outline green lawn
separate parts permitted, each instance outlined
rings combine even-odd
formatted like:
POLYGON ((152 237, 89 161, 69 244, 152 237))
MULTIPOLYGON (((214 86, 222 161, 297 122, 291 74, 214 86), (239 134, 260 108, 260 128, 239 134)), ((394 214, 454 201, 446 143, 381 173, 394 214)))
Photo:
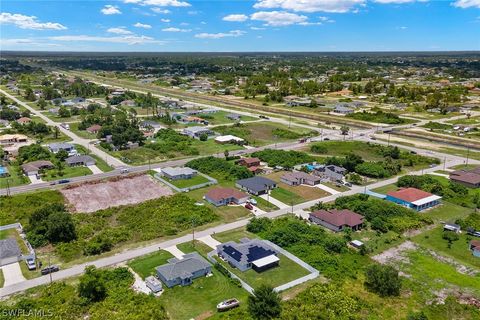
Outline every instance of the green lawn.
POLYGON ((398 186, 397 188, 396 184, 388 184, 390 185, 385 185, 385 186, 373 189, 370 191, 376 192, 382 194, 387 194, 389 192, 398 190, 398 186))
POLYGON ((270 196, 288 205, 295 205, 307 201, 298 195, 292 192, 287 190, 280 187, 277 187, 271 191, 270 196))
MULTIPOLYGON (((206 115, 205 119, 208 121, 210 125, 214 125, 225 124, 233 123, 236 122, 226 117, 229 114, 234 113, 236 112, 229 112, 221 110, 218 111, 207 115, 208 114, 200 114, 197 116, 201 117, 205 115, 206 115)), ((258 120, 258 118, 256 118, 248 116, 241 115, 240 120, 243 121, 247 121, 258 120)))
POLYGON ((216 143, 214 139, 209 139, 206 141, 201 141, 197 139, 196 138, 194 142, 193 140, 192 146, 196 147, 199 151, 201 156, 202 155, 211 155, 216 153, 220 153, 224 154, 225 150, 230 151, 239 150, 243 149, 243 147, 235 144, 222 144, 216 143))
POLYGON ((264 199, 257 196, 252 196, 252 198, 256 200, 257 204, 255 205, 260 209, 267 212, 278 210, 279 208, 273 204, 264 199))
POLYGON ((107 162, 105 160, 94 154, 92 152, 81 145, 75 144, 75 147, 78 152, 82 154, 87 154, 89 155, 96 160, 96 166, 101 170, 104 172, 108 172, 114 170, 114 168, 107 164, 107 162))
POLYGON ((224 266, 254 288, 262 284, 270 285, 276 287, 309 274, 307 270, 285 256, 279 254, 280 259, 279 266, 267 270, 259 273, 252 269, 242 272, 237 269, 233 268, 222 260, 218 259, 224 266))
POLYGON ((336 183, 330 182, 322 182, 322 184, 331 188, 337 191, 341 192, 348 191, 349 189, 349 188, 343 185, 337 185, 336 183))
POLYGON ((5 278, 4 280, 3 270, 0 269, 0 288, 2 288, 4 284, 5 278))
POLYGON ((368 248, 372 250, 371 255, 379 254, 380 253, 403 242, 406 239, 397 233, 392 231, 388 231, 387 233, 378 233, 374 230, 367 228, 357 232, 352 232, 352 240, 359 240, 365 243, 368 248))
POLYGON ((63 171, 63 175, 59 175, 57 170, 55 169, 48 170, 43 174, 42 175, 42 180, 46 181, 50 181, 62 179, 66 179, 81 176, 91 175, 92 173, 90 169, 86 167, 81 166, 75 167, 69 167, 67 165, 63 171))
MULTIPOLYGON (((358 141, 322 141, 315 144, 326 148, 326 153, 322 153, 322 155, 327 156, 345 156, 352 152, 360 156, 367 161, 378 161, 383 160, 383 156, 378 153, 374 143, 370 143, 358 141)), ((310 150, 310 145, 307 149, 310 150)))
POLYGON ((198 252, 203 256, 206 257, 208 253, 212 251, 214 249, 207 245, 202 242, 195 240, 195 245, 192 244, 192 241, 185 242, 178 245, 177 246, 178 249, 186 254, 197 251, 198 252))
POLYGON ((213 275, 209 277, 203 277, 195 279, 191 285, 186 287, 178 286, 171 288, 166 288, 159 299, 163 301, 166 309, 171 319, 177 320, 194 319, 192 318, 204 319, 216 313, 216 305, 222 301, 231 298, 235 298, 239 300, 241 304, 245 304, 248 296, 247 291, 232 284, 228 278, 213 269, 213 275))
POLYGON ((78 127, 80 123, 79 122, 75 122, 73 123, 69 123, 70 129, 71 131, 80 137, 88 139, 97 139, 97 138, 96 134, 94 134, 87 132, 88 131, 78 129, 78 127))
POLYGON ((201 175, 197 175, 189 179, 184 179, 176 180, 166 179, 168 182, 181 189, 186 188, 200 184, 205 183, 209 181, 208 179, 201 175))
POLYGON ((478 269, 480 272, 480 258, 473 256, 471 252, 468 249, 468 243, 473 238, 463 233, 459 235, 459 240, 453 242, 450 248, 448 248, 448 242, 442 238, 443 230, 443 225, 434 229, 416 236, 412 240, 424 248, 431 249, 440 254, 454 259, 465 265, 478 269))
POLYGON ((469 214, 473 212, 473 210, 469 208, 463 207, 446 201, 442 201, 442 204, 430 210, 425 211, 424 213, 433 219, 438 222, 442 221, 445 222, 453 222, 457 219, 466 217, 469 214))
POLYGON ((245 230, 245 228, 238 228, 240 229, 235 229, 233 230, 215 234, 212 237, 222 243, 229 241, 234 241, 238 242, 240 239, 244 238, 248 238, 252 239, 254 238, 258 238, 258 236, 245 230))
POLYGON ((21 171, 20 167, 18 166, 11 165, 7 165, 7 169, 9 170, 10 175, 7 177, 1 177, 0 180, 0 189, 2 188, 6 188, 7 186, 7 182, 9 187, 13 187, 28 184, 30 183, 30 181, 21 171))
POLYGON ((168 259, 173 258, 172 254, 164 250, 160 250, 160 251, 144 256, 135 259, 128 262, 128 266, 132 268, 138 275, 144 279, 148 276, 155 274, 155 267, 162 265, 166 263, 168 259))

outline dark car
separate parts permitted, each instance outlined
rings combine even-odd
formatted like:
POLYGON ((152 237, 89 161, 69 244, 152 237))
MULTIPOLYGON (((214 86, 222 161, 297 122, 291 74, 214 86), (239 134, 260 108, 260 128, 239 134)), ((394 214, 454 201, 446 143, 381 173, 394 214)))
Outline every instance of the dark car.
POLYGON ((61 179, 63 180, 59 180, 58 183, 59 184, 63 184, 68 183, 71 181, 67 179, 61 179))
POLYGON ((246 208, 250 210, 254 209, 253 208, 252 204, 248 203, 245 205, 245 209, 246 208))
POLYGON ((46 275, 54 272, 58 272, 60 270, 58 266, 54 265, 47 267, 41 270, 41 274, 44 275, 46 275))
POLYGON ((331 139, 327 138, 322 139, 325 141, 329 141, 331 139))
POLYGON ((260 115, 259 118, 266 119, 267 119, 268 121, 269 117, 262 115, 260 115))

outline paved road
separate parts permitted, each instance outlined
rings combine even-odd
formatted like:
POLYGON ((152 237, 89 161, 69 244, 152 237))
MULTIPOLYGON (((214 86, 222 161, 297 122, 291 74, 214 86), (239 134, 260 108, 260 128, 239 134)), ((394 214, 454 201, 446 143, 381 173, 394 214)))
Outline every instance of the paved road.
POLYGON ((116 168, 119 167, 123 167, 128 166, 118 159, 103 151, 91 144, 91 140, 86 139, 79 137, 71 131, 67 130, 61 126, 56 122, 52 120, 39 111, 33 108, 26 103, 20 100, 14 96, 5 91, 0 88, 0 92, 20 105, 26 108, 31 112, 46 122, 50 126, 58 127, 60 131, 72 139, 73 143, 83 146, 85 149, 89 150, 94 154, 103 159, 110 165, 116 168))
MULTIPOLYGON (((177 238, 165 241, 161 241, 141 248, 129 249, 111 256, 101 258, 91 262, 79 264, 53 274, 52 275, 53 282, 82 274, 86 266, 93 265, 99 268, 104 267, 111 266, 166 248, 190 241, 192 240, 192 235, 185 235, 177 238)), ((4 297, 30 288, 49 283, 49 275, 36 278, 0 288, 0 297, 4 297)), ((307 209, 320 201, 325 202, 333 201, 341 196, 351 195, 366 192, 366 187, 356 186, 350 190, 293 206, 293 212, 297 211, 307 209)), ((243 227, 249 222, 250 218, 244 219, 195 232, 195 238, 201 238, 206 237, 214 234, 232 230, 238 228, 243 227)), ((291 207, 281 209, 260 215, 262 217, 275 218, 287 214, 291 211, 291 207)), ((380 181, 368 186, 369 190, 387 185, 397 182, 398 176, 387 180, 380 181)), ((463 158, 451 156, 453 158, 448 158, 445 167, 451 167, 463 163, 463 158)), ((428 173, 443 169, 443 164, 435 167, 408 173, 418 175, 428 173)))

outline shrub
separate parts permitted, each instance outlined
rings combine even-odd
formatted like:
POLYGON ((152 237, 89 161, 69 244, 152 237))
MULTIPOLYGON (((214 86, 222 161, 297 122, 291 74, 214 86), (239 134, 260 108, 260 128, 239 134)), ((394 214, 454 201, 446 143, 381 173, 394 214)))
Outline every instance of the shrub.
POLYGON ((366 276, 365 285, 368 289, 384 297, 387 296, 400 296, 401 280, 396 269, 391 266, 385 265, 374 264, 367 268, 366 272, 366 276))

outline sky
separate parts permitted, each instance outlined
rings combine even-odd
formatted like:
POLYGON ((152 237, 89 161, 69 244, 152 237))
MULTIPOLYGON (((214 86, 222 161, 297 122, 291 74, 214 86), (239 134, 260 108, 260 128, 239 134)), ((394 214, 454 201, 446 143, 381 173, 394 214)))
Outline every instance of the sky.
POLYGON ((46 51, 77 51, 174 52, 309 51, 447 51, 480 50, 480 0, 233 0, 146 0, 98 1, 94 0, 0 0, 0 50, 46 51))

